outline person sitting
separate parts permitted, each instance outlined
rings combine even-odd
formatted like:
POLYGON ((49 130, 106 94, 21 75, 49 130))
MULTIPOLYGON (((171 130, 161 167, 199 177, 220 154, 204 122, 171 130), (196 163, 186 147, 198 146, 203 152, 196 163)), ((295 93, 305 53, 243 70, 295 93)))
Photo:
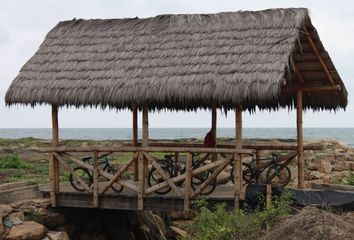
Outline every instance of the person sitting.
POLYGON ((212 128, 206 135, 204 139, 204 147, 207 147, 212 148, 216 146, 215 136, 215 132, 212 128))

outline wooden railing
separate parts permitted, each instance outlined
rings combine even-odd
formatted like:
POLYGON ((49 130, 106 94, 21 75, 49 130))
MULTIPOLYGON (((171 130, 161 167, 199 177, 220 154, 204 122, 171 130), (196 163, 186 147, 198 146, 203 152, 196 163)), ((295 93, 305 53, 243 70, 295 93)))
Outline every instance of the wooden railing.
POLYGON ((239 207, 239 202, 241 198, 242 184, 242 156, 253 154, 254 150, 223 148, 177 147, 142 147, 124 146, 120 147, 82 147, 74 148, 62 147, 43 149, 38 151, 52 154, 50 168, 50 190, 51 202, 53 206, 57 206, 56 195, 60 190, 58 165, 70 173, 82 186, 86 192, 93 193, 93 207, 100 207, 99 197, 105 194, 110 187, 114 184, 119 184, 123 186, 136 194, 138 199, 137 209, 144 210, 144 198, 158 191, 167 187, 171 188, 176 196, 184 198, 184 211, 190 211, 190 200, 200 195, 205 190, 228 165, 233 164, 234 168, 234 183, 233 192, 235 199, 235 207, 239 207), (157 152, 172 153, 181 156, 182 154, 186 156, 185 161, 186 171, 180 174, 172 177, 162 168, 153 154, 157 152), (112 174, 99 167, 99 159, 102 153, 132 153, 131 158, 127 161, 117 170, 116 174, 112 174), (197 168, 192 168, 192 164, 193 154, 197 153, 208 155, 213 154, 217 156, 216 161, 209 162, 197 168), (88 186, 85 182, 73 169, 73 164, 84 168, 93 173, 93 187, 88 186), (149 165, 155 168, 158 173, 162 176, 163 181, 149 187, 147 183, 149 165), (138 181, 127 180, 122 177, 132 164, 138 164, 138 181), (191 185, 193 176, 197 176, 206 172, 210 172, 208 176, 197 188, 193 189, 191 185), (79 153, 91 154, 93 160, 93 164, 85 162, 76 155, 79 153), (106 178, 105 182, 100 181, 101 178, 106 178))

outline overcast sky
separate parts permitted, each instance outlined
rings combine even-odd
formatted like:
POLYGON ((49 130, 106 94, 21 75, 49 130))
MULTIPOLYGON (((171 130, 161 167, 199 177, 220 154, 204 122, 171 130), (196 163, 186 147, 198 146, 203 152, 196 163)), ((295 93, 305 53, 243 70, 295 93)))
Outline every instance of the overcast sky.
MULTIPOLYGON (((55 1, 41 0, 0 0, 0 128, 39 128, 50 127, 50 108, 45 106, 33 108, 20 106, 10 107, 5 107, 4 97, 7 89, 25 62, 35 53, 48 31, 54 27, 59 21, 80 18, 88 19, 95 18, 149 17, 161 14, 202 13, 215 13, 225 11, 250 10, 259 10, 268 8, 291 7, 305 7, 310 9, 313 23, 317 29, 321 38, 349 92, 349 104, 346 111, 332 112, 306 112, 304 116, 304 127, 354 127, 354 108, 352 104, 354 97, 351 93, 354 89, 354 68, 353 64, 354 52, 354 1, 313 0, 309 1, 261 0, 256 1, 216 0, 77 0, 60 0, 55 1)), ((131 113, 124 111, 119 112, 106 110, 84 109, 60 109, 59 122, 61 127, 131 127, 131 113)), ((150 115, 150 127, 210 127, 210 112, 198 111, 197 113, 171 112, 158 112, 150 115)), ((296 127, 295 111, 282 110, 278 112, 257 112, 251 115, 244 113, 244 127, 296 127)), ((218 127, 234 127, 234 115, 231 111, 226 117, 218 112, 218 127)))

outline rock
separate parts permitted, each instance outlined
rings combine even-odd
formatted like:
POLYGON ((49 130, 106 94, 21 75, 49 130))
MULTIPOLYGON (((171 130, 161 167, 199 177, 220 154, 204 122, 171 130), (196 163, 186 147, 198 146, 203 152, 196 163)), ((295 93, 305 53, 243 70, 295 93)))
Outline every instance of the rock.
POLYGON ((354 162, 350 162, 350 166, 349 167, 351 171, 354 171, 354 162))
POLYGON ((2 219, 8 215, 8 214, 12 212, 12 210, 13 210, 11 206, 6 204, 0 204, 0 233, 3 233, 5 230, 5 228, 4 228, 2 219))
POLYGON ((60 226, 64 225, 66 223, 66 219, 65 218, 62 214, 58 213, 48 213, 48 214, 42 217, 42 222, 47 228, 52 229, 57 227, 60 226))
POLYGON ((169 215, 171 220, 176 220, 185 219, 185 213, 181 211, 171 211, 169 215))
POLYGON ((170 225, 170 229, 174 232, 179 236, 185 237, 187 236, 187 232, 177 227, 171 226, 170 225))
POLYGON ((318 171, 319 166, 318 165, 320 164, 313 162, 312 162, 308 164, 307 169, 311 171, 318 171))
POLYGON ((322 177, 323 184, 324 183, 331 183, 332 178, 331 175, 326 175, 322 177))
POLYGON ((335 155, 333 154, 324 154, 326 155, 322 155, 320 159, 328 162, 331 163, 335 162, 335 155))
POLYGON ((6 216, 11 212, 12 212, 13 208, 9 205, 5 204, 0 204, 0 218, 4 218, 6 216))
POLYGON ((322 160, 321 162, 320 160, 319 167, 319 172, 322 173, 331 173, 332 171, 332 165, 327 161, 322 160))
POLYGON ((42 225, 33 221, 26 221, 21 224, 12 227, 8 234, 5 238, 5 240, 41 240, 45 237, 46 233, 46 228, 42 225))
POLYGON ((46 236, 43 240, 70 240, 70 239, 69 235, 65 232, 59 231, 49 231, 46 236))
POLYGON ((5 217, 4 221, 4 225, 7 227, 11 228, 12 226, 20 224, 24 221, 25 221, 25 217, 23 213, 21 212, 12 212, 6 217, 5 217))
POLYGON ((20 211, 26 213, 38 212, 40 208, 41 209, 46 209, 48 208, 50 204, 50 200, 48 199, 33 199, 29 200, 25 200, 17 202, 11 204, 11 207, 17 211, 20 211))
POLYGON ((352 154, 346 153, 345 156, 345 161, 354 161, 354 158, 352 154))
POLYGON ((346 171, 350 169, 350 164, 352 163, 348 161, 344 161, 342 162, 338 162, 338 163, 334 165, 332 170, 335 171, 346 171))
POLYGON ((336 154, 335 156, 335 160, 338 161, 345 161, 346 159, 345 154, 336 154))
POLYGON ((321 178, 325 175, 324 174, 317 171, 311 171, 310 174, 310 180, 316 180, 321 178))

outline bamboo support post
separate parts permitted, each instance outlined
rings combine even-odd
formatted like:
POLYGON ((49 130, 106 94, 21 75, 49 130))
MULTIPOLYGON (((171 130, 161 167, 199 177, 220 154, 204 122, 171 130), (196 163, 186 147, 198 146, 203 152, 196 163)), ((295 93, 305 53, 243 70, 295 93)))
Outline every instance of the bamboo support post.
MULTIPOLYGON (((216 147, 217 137, 217 109, 216 104, 214 101, 212 104, 212 111, 211 128, 212 132, 213 130, 214 135, 214 139, 213 139, 215 143, 215 146, 213 147, 216 147)), ((212 161, 216 161, 217 159, 217 154, 215 153, 213 154, 212 155, 212 161)))
POLYGON ((302 189, 305 187, 304 184, 304 156, 303 137, 302 115, 303 109, 303 105, 302 101, 303 99, 302 92, 298 90, 297 95, 297 134, 298 154, 298 188, 302 189))
MULTIPOLYGON (((234 186, 235 204, 234 202, 235 209, 239 209, 240 208, 240 204, 242 188, 242 155, 240 154, 234 154, 234 175, 235 179, 234 183, 235 187, 234 186)), ((235 121, 236 127, 236 148, 238 149, 242 149, 242 108, 239 104, 236 108, 236 123, 235 121)))
MULTIPOLYGON (((138 110, 136 104, 133 104, 132 108, 132 112, 133 130, 133 146, 138 146, 138 110)), ((134 181, 138 181, 138 159, 137 157, 134 163, 134 181)))
MULTIPOLYGON (((50 167, 50 173, 51 189, 50 193, 51 203, 54 208, 56 205, 56 193, 60 191, 59 184, 59 163, 57 159, 56 159, 54 155, 52 155, 49 165, 50 167)), ((52 143, 53 147, 58 147, 59 143, 59 137, 58 116, 58 107, 54 105, 52 105, 51 113, 52 117, 52 143)))
POLYGON ((190 198, 191 194, 192 172, 192 155, 189 151, 187 154, 186 165, 186 174, 185 179, 184 198, 184 211, 186 212, 190 211, 190 198))
POLYGON ((266 206, 269 207, 271 206, 272 202, 272 185, 270 184, 266 184, 266 206))
MULTIPOLYGON (((256 166, 257 168, 260 164, 260 150, 256 150, 256 166)), ((256 183, 259 184, 260 182, 260 177, 258 174, 256 177, 256 183)))
MULTIPOLYGON (((149 145, 149 127, 148 112, 149 110, 147 105, 144 105, 143 108, 143 114, 142 121, 143 127, 142 125, 143 130, 142 137, 142 146, 144 147, 148 147, 149 145)), ((144 155, 142 155, 144 167, 143 168, 145 172, 144 173, 144 177, 148 177, 148 161, 144 155)), ((145 187, 149 187, 147 185, 147 181, 145 179, 145 187)))
POLYGON ((144 157, 142 153, 139 153, 138 160, 138 164, 139 168, 138 172, 139 176, 139 182, 138 199, 138 210, 143 210, 144 208, 144 203, 145 185, 145 171, 144 167, 145 167, 144 161, 145 161, 144 157))
POLYGON ((98 156, 98 152, 95 151, 93 155, 94 166, 93 167, 93 182, 94 186, 93 191, 93 206, 94 208, 98 208, 99 206, 99 201, 98 197, 99 189, 99 175, 98 156))

